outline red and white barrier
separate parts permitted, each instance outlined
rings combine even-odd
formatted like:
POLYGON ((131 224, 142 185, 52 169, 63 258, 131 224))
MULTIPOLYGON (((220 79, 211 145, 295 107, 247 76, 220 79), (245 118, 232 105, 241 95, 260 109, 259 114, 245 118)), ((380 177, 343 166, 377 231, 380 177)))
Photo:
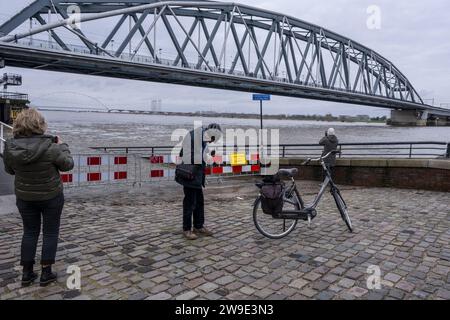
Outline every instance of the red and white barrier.
POLYGON ((83 155, 73 155, 75 167, 71 172, 65 173, 61 173, 61 179, 64 184, 80 185, 82 183, 106 182, 123 181, 128 179, 128 170, 127 166, 128 162, 128 156, 100 155, 87 156, 83 155))
MULTIPOLYGON (((171 155, 156 155, 148 157, 144 157, 134 154, 120 155, 106 154, 101 155, 74 155, 75 168, 71 172, 61 173, 61 179, 64 184, 70 186, 83 186, 93 184, 116 183, 124 182, 137 183, 154 182, 164 180, 174 180, 175 174, 175 165, 171 155)), ((261 167, 258 154, 242 154, 242 164, 232 164, 232 157, 225 155, 216 156, 212 158, 213 165, 208 165, 205 169, 205 176, 222 176, 227 177, 247 175, 255 175, 261 173, 261 167)), ((174 160, 179 161, 179 156, 174 160)))

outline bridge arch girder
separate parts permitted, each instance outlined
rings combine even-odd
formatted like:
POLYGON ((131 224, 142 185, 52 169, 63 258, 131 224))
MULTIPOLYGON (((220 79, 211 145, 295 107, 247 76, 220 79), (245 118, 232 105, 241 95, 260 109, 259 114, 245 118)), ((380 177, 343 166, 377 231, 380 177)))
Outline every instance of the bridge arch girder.
POLYGON ((150 56, 152 62, 197 69, 301 85, 381 97, 408 103, 423 104, 422 99, 404 74, 387 59, 361 44, 341 35, 290 16, 235 3, 208 1, 162 1, 112 0, 36 0, 0 27, 0 33, 5 34, 0 41, 11 43, 17 42, 22 43, 28 39, 37 42, 40 36, 49 34, 60 49, 68 51, 84 51, 93 54, 121 58, 138 59, 146 51, 150 56), (93 23, 101 23, 112 18, 117 18, 101 42, 91 37, 93 23), (82 29, 74 28, 69 25, 67 10, 72 5, 80 6, 82 29), (78 38, 84 48, 73 46, 61 35, 62 31, 78 38), (42 26, 23 32, 23 25, 34 19, 42 26), (173 59, 163 59, 165 50, 175 52, 173 59), (112 40, 121 44, 113 50, 107 49, 112 40), (131 19, 128 30, 124 30, 127 19, 131 19), (126 48, 131 48, 127 55, 126 48))

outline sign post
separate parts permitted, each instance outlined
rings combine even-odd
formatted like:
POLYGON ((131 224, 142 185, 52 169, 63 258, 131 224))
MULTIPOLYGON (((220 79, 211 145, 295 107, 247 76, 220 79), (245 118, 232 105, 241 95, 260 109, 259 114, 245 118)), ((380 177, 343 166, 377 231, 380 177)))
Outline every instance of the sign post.
POLYGON ((261 130, 263 130, 263 119, 262 102, 265 101, 269 101, 271 100, 271 96, 268 94, 253 94, 253 101, 259 101, 260 103, 260 122, 261 130))

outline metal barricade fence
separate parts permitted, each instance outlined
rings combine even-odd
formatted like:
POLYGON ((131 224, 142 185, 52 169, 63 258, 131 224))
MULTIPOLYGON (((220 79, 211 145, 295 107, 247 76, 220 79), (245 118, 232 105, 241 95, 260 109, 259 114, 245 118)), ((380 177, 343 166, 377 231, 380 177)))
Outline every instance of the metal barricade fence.
POLYGON ((0 122, 0 156, 3 156, 5 141, 6 143, 6 138, 10 136, 12 131, 13 127, 2 122, 0 122))
MULTIPOLYGON (((65 186, 70 187, 78 187, 111 184, 125 184, 140 185, 146 183, 153 183, 163 181, 174 181, 175 177, 176 163, 177 159, 172 159, 172 155, 151 155, 106 153, 108 154, 81 154, 73 155, 74 161, 74 168, 69 172, 61 172, 61 179, 65 186)), ((213 157, 210 164, 205 167, 205 174, 207 178, 212 178, 216 177, 223 178, 254 175, 260 175, 265 168, 260 162, 259 154, 255 153, 244 153, 236 155, 236 154, 213 157), (236 159, 238 155, 241 159, 236 159)))
POLYGON ((73 155, 74 162, 74 166, 73 170, 69 172, 61 173, 62 182, 69 187, 77 187, 100 184, 127 183, 136 183, 136 170, 137 164, 134 157, 129 155, 105 154, 84 154, 82 155, 73 155))

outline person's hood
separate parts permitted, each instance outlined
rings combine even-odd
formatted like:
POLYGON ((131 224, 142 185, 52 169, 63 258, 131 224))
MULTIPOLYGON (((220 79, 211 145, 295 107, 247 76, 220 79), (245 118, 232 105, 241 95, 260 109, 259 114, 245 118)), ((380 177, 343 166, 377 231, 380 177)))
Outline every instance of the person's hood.
POLYGON ((333 143, 337 143, 338 142, 338 138, 334 135, 331 135, 327 136, 329 141, 333 143))
POLYGON ((13 162, 20 164, 29 164, 39 160, 42 155, 46 152, 53 142, 53 137, 45 135, 36 135, 38 136, 26 137, 19 137, 11 139, 8 143, 8 148, 9 156, 13 162))

